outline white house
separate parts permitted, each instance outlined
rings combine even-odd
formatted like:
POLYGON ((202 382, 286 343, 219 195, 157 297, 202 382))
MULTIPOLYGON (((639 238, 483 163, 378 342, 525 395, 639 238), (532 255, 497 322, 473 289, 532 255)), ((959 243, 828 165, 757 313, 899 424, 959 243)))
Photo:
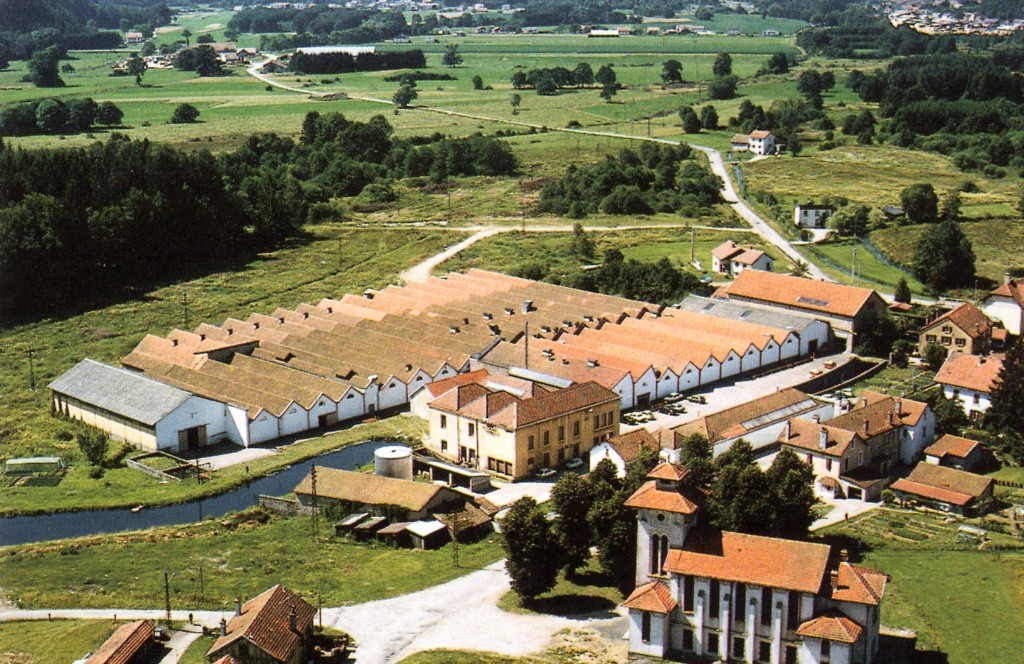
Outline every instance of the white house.
POLYGON ((659 454, 659 444, 655 436, 645 428, 639 428, 631 432, 614 437, 602 442, 591 449, 589 456, 589 468, 592 472, 602 460, 608 459, 615 465, 618 477, 625 477, 626 465, 636 458, 641 448, 645 448, 659 454))
POLYGON ((875 664, 878 660, 880 608, 888 579, 883 573, 847 563, 845 551, 835 558, 829 545, 718 531, 700 525, 700 497, 684 489, 685 469, 662 463, 649 476, 649 480, 624 504, 637 510, 636 588, 624 603, 629 615, 629 651, 647 657, 725 661, 815 664, 875 664))
POLYGON ((800 228, 824 228, 827 221, 834 211, 831 206, 807 204, 808 205, 796 205, 794 212, 794 225, 800 228))
POLYGON ((776 136, 769 131, 763 130, 755 130, 749 134, 749 151, 758 155, 770 155, 775 153, 776 147, 776 136))
POLYGON ((715 248, 712 252, 712 266, 714 271, 734 276, 746 269, 755 269, 769 272, 773 270, 773 259, 763 251, 745 248, 730 240, 715 248))
POLYGON ((1024 281, 1018 281, 1006 275, 1004 282, 1001 286, 987 295, 982 302, 981 309, 991 319, 1000 321, 1010 334, 1021 335, 1024 328, 1024 281))
POLYGON ((936 375, 935 382, 942 386, 944 396, 948 399, 959 401, 970 420, 977 420, 991 406, 991 393, 993 385, 1001 370, 1004 358, 1003 354, 993 354, 986 356, 973 355, 952 351, 936 375))

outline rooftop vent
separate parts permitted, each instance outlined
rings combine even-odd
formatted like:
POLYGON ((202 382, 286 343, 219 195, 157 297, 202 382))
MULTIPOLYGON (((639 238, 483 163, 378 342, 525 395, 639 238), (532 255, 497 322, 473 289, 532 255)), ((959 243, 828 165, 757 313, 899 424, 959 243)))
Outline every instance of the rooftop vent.
POLYGON ((454 334, 458 334, 460 332, 460 328, 454 325, 450 325, 450 333, 454 334))
POLYGON ((550 333, 552 330, 551 326, 543 325, 541 327, 541 331, 544 333, 550 333))
POLYGON ((599 363, 597 359, 588 359, 587 362, 588 367, 594 368, 595 367, 599 366, 599 363))
POLYGON ((492 335, 496 336, 500 335, 501 331, 499 327, 494 324, 492 324, 488 326, 492 335))
POLYGON ((493 319, 493 315, 491 313, 487 312, 483 312, 483 318, 486 320, 491 320, 493 319))
POLYGON ((178 346, 178 340, 176 339, 172 339, 172 347, 174 347, 178 346))
POLYGON ((231 328, 226 328, 226 334, 229 336, 233 334, 233 329, 231 328))
POLYGON ((544 349, 542 350, 542 354, 546 357, 552 357, 554 352, 550 349, 544 349))
POLYGON ((524 300, 522 306, 522 311, 524 314, 528 313, 532 310, 533 304, 533 300, 524 300))
POLYGON ((201 341, 205 341, 206 339, 206 335, 204 334, 199 334, 199 337, 201 341))
POLYGON ((413 367, 412 364, 407 363, 404 366, 405 371, 411 371, 413 367))
POLYGON ((307 312, 303 312, 302 316, 304 320, 309 318, 309 313, 307 312))
POLYGON ((253 322, 253 329, 256 330, 260 328, 260 323, 258 322, 253 322))
POLYGON ((504 310, 506 314, 510 316, 514 315, 514 309, 511 307, 505 307, 504 310))
POLYGON ((333 312, 333 307, 327 307, 326 309, 329 314, 332 314, 333 312))

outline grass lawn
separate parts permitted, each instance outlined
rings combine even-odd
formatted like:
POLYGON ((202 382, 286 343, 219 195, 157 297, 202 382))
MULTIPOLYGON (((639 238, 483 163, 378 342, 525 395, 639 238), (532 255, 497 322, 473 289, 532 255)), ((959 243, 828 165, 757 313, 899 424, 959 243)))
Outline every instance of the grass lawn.
POLYGON ((894 291, 901 278, 905 278, 913 293, 921 295, 925 292, 925 287, 910 273, 882 261, 858 240, 848 240, 811 245, 801 248, 811 256, 816 264, 825 268, 841 283, 877 288, 887 291, 894 291))
POLYGON ((328 524, 321 524, 323 534, 319 546, 311 542, 310 518, 280 518, 255 509, 195 524, 122 534, 68 540, 57 543, 11 547, 0 550, 0 585, 9 599, 26 608, 67 607, 122 607, 163 605, 163 570, 177 573, 171 584, 171 602, 174 609, 224 609, 232 604, 236 596, 251 597, 280 582, 314 603, 319 587, 324 606, 336 606, 398 596, 451 580, 499 560, 503 555, 496 536, 459 547, 460 567, 453 568, 450 547, 429 551, 410 550, 328 537, 328 524), (199 597, 199 568, 205 571, 205 601, 199 597))
MULTIPOLYGON (((0 386, 0 458, 59 454, 73 466, 61 486, 27 496, 24 489, 0 489, 0 505, 6 510, 43 510, 139 502, 132 494, 143 486, 140 472, 123 470, 126 484, 121 484, 121 471, 110 471, 103 480, 87 480, 80 453, 70 437, 79 425, 51 417, 47 384, 84 357, 114 363, 133 348, 146 333, 164 335, 176 327, 192 329, 202 320, 217 324, 229 317, 245 318, 252 312, 269 313, 275 309, 380 287, 394 282, 399 271, 441 250, 453 237, 449 232, 421 229, 361 229, 329 224, 309 227, 305 236, 279 249, 233 264, 225 264, 222 271, 185 279, 179 284, 125 293, 122 299, 112 304, 86 303, 87 311, 0 328, 0 386), (28 349, 33 349, 33 370, 38 390, 31 391, 28 349), (183 321, 182 298, 187 292, 189 321, 183 321)), ((167 497, 176 491, 163 484, 167 497)))
POLYGON ((194 641, 180 658, 179 664, 208 664, 208 660, 204 657, 218 637, 212 636, 201 636, 194 641))
POLYGON ((94 651, 115 631, 119 625, 105 620, 41 620, 37 621, 17 621, 0 623, 0 661, 12 664, 63 664, 94 651))
POLYGON ((556 585, 552 590, 537 597, 533 602, 524 605, 518 595, 511 591, 504 595, 499 602, 499 608, 512 613, 530 613, 551 614, 563 616, 574 616, 612 610, 625 599, 601 570, 597 559, 591 559, 586 567, 580 570, 575 579, 567 579, 564 572, 560 572, 556 585))

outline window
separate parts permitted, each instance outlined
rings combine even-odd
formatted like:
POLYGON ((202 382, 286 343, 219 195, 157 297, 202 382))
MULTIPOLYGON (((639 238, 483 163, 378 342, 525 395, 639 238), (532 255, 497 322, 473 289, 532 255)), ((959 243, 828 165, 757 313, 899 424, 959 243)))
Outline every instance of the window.
POLYGON ((533 450, 535 445, 535 439, 534 435, 529 435, 528 438, 528 450, 533 450))
POLYGON ((787 629, 796 629, 799 625, 799 602, 800 600, 799 593, 795 591, 790 591, 788 596, 787 609, 787 629))
POLYGON ((952 332, 952 326, 950 325, 944 325, 941 329, 942 332, 948 334, 952 332))
POLYGON ((448 442, 445 440, 441 440, 440 446, 442 451, 447 451, 448 447, 448 442))
POLYGON ((771 612, 772 592, 770 588, 764 586, 761 593, 761 623, 768 626, 771 622, 771 612))
POLYGON ((769 662, 771 658, 771 641, 760 641, 759 643, 758 662, 769 662))
POLYGON ((580 421, 578 420, 573 422, 573 436, 580 436, 580 421))
POLYGON ((600 427, 600 417, 599 415, 595 415, 593 419, 593 428, 596 429, 600 427))
POLYGON ((468 423, 467 427, 468 435, 473 436, 475 433, 475 424, 473 423, 468 423))
POLYGON ((830 641, 826 640, 822 640, 821 644, 820 655, 820 660, 823 664, 828 662, 830 660, 831 652, 831 646, 830 641))
POLYGON ((564 425, 560 425, 558 428, 558 440, 561 442, 565 440, 565 429, 564 425))
POLYGON ((926 343, 932 343, 936 342, 937 338, 936 335, 926 335, 926 343))
POLYGON ((644 643, 649 643, 651 635, 651 618, 650 613, 645 611, 641 613, 641 638, 644 643))
POLYGON ((965 347, 966 345, 966 340, 962 338, 957 338, 955 341, 955 345, 958 347, 965 347))
POLYGON ((691 651, 693 650, 694 639, 694 635, 692 630, 684 630, 682 634, 682 647, 684 650, 691 651))
MULTIPOLYGON (((720 607, 720 582, 716 579, 712 579, 710 583, 710 591, 709 605, 710 619, 718 620, 720 607)), ((712 650, 717 651, 717 647, 712 650)))
MULTIPOLYGON (((734 621, 742 625, 745 621, 746 611, 746 598, 747 594, 745 584, 739 583, 735 586, 734 613, 734 621)), ((738 652, 742 652, 742 647, 738 652)))
POLYGON ((734 637, 733 641, 732 654, 734 658, 742 660, 744 658, 745 646, 745 639, 741 637, 734 637))
POLYGON ((806 453, 806 463, 808 464, 812 464, 813 462, 812 455, 808 453, 807 455, 806 453))
POLYGON ((942 336, 941 339, 941 344, 944 345, 949 346, 952 342, 952 338, 949 336, 942 336))
POLYGON ((443 414, 441 415, 440 416, 440 427, 443 428, 447 428, 447 416, 443 414))
POLYGON ((832 460, 830 459, 826 459, 825 466, 826 473, 827 472, 831 472, 832 468, 832 460))
POLYGON ((707 652, 713 654, 718 654, 719 650, 719 634, 715 633, 709 633, 707 636, 707 644, 708 642, 707 652))
POLYGON ((655 575, 664 575, 664 566, 668 551, 668 536, 655 534, 651 536, 650 555, 650 574, 655 575))
POLYGON ((548 446, 550 443, 550 432, 546 431, 543 434, 543 445, 548 446))
POLYGON ((532 457, 528 457, 527 461, 527 465, 532 468, 535 464, 535 458, 531 456, 532 457))
POLYGON ((978 404, 980 403, 980 394, 978 393, 974 393, 973 396, 973 403, 977 405, 978 404))
POLYGON ((695 582, 694 577, 689 575, 684 577, 684 612, 692 612, 694 609, 694 600, 695 582))
POLYGON ((793 645, 786 645, 785 651, 784 664, 797 664, 798 660, 798 650, 797 646, 793 645))

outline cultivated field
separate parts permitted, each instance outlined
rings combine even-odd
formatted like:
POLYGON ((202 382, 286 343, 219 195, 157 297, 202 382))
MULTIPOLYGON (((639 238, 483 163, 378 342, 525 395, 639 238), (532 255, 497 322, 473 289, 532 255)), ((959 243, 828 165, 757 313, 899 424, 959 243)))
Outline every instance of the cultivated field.
POLYGON ((0 631, 0 662, 12 664, 65 664, 72 658, 82 657, 98 648, 118 627, 118 623, 104 620, 55 620, 51 621, 26 621, 4 622, 0 631))

